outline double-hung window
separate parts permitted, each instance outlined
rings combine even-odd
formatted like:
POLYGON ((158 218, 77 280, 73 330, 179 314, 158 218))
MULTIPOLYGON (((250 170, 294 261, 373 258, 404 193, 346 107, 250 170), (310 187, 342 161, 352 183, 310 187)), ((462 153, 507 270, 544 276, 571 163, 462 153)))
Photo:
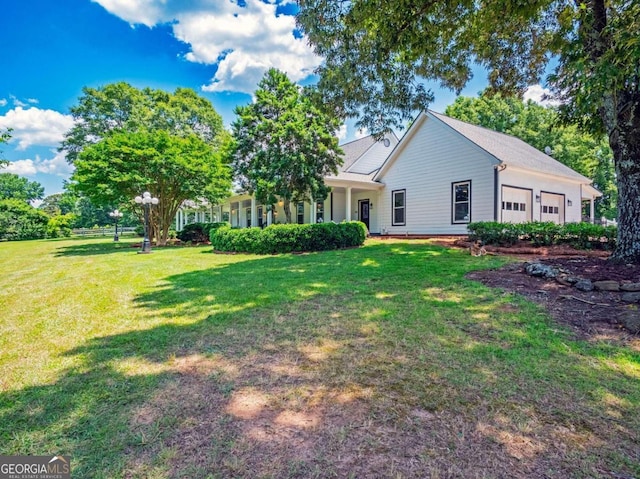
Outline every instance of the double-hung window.
POLYGON ((471 220, 471 180, 460 182, 452 183, 452 223, 469 223, 471 220))
POLYGON ((406 224, 406 190, 393 190, 392 193, 392 226, 402 226, 406 224))

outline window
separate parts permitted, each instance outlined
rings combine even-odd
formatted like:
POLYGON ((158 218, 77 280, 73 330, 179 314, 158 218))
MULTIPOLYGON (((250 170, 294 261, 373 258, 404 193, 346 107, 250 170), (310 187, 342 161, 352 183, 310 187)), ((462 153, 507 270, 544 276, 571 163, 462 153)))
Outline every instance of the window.
MULTIPOLYGON (((452 223, 469 223, 471 220, 471 212, 470 208, 471 198, 471 180, 467 181, 452 184, 452 223)), ((512 203, 507 201, 507 210, 512 209, 512 203)))
POLYGON ((298 202, 296 208, 297 206, 297 223, 300 224, 304 224, 304 203, 302 202, 298 202))
POLYGON ((520 211, 526 211, 526 203, 520 203, 520 211))
POLYGON ((322 223, 324 220, 324 201, 317 201, 316 204, 316 223, 322 223))
POLYGON ((405 225, 406 221, 406 190, 393 190, 392 193, 392 226, 400 226, 405 225))

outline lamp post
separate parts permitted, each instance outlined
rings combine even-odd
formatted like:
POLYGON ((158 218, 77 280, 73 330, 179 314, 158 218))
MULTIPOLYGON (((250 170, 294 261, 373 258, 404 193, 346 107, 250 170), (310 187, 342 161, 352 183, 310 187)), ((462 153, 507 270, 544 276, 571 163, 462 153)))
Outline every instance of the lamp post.
POLYGON ((151 243, 149 237, 149 221, 150 209, 151 205, 157 205, 159 201, 157 197, 152 197, 149 192, 144 192, 142 196, 136 196, 134 201, 138 204, 142 204, 144 209, 144 237, 143 241, 142 248, 138 253, 151 253, 151 243))
POLYGON ((115 221, 115 227, 114 242, 118 242, 119 241, 118 232, 118 221, 123 215, 124 214, 117 209, 115 209, 115 210, 109 213, 109 216, 113 218, 115 221))

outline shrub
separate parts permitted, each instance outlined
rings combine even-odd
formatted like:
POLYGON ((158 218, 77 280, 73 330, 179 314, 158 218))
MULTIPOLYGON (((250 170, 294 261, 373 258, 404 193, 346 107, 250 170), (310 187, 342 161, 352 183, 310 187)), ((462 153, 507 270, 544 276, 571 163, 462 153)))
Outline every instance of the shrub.
POLYGON ((474 241, 479 240, 485 244, 502 245, 513 245, 518 241, 523 232, 520 224, 491 222, 475 222, 468 225, 470 239, 474 241))
POLYGON ((226 223, 191 223, 186 225, 185 225, 181 231, 177 233, 177 236, 181 241, 186 242, 203 243, 209 241, 210 232, 212 228, 226 225, 226 223))
POLYGON ((23 201, 11 199, 0 201, 0 240, 23 240, 44 238, 46 233, 49 216, 43 211, 35 208, 23 201))
POLYGON ((46 237, 49 238, 70 237, 72 232, 72 225, 75 220, 75 215, 71 213, 68 213, 64 215, 57 215, 50 218, 47 225, 46 233, 46 237))
POLYGON ((516 224, 491 222, 476 222, 468 225, 470 240, 481 240, 484 244, 503 245, 513 245, 518 239, 529 241, 536 246, 546 246, 556 244, 568 244, 579 249, 588 249, 593 248, 614 249, 617 231, 615 226, 604 226, 587 223, 570 223, 563 225, 547 222, 536 222, 516 224))
POLYGON ((240 252, 260 254, 288 253, 296 251, 319 251, 358 246, 364 243, 366 236, 366 227, 362 222, 355 222, 307 224, 302 225, 294 224, 272 225, 263 229, 255 228, 232 229, 228 226, 213 228, 210 233, 210 239, 214 250, 230 252, 240 252))

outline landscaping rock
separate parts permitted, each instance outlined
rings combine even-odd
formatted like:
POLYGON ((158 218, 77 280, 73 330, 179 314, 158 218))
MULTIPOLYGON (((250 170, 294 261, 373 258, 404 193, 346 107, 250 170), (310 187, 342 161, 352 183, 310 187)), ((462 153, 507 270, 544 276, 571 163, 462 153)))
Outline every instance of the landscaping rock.
POLYGON ((603 291, 619 291, 620 289, 620 285, 617 281, 609 280, 606 280, 602 281, 597 281, 593 283, 595 289, 603 291))
POLYGON ((640 292, 640 283, 625 283, 620 286, 620 290, 630 292, 640 292))
POLYGON ((575 276, 568 275, 563 279, 567 282, 574 285, 580 281, 582 280, 582 278, 575 276))
POLYGON ((624 293, 621 297, 622 302, 632 303, 636 303, 640 302, 640 292, 626 292, 628 293, 624 293))
POLYGON ((584 279, 580 280, 573 286, 580 291, 586 292, 590 292, 594 290, 594 288, 593 283, 589 280, 584 279))
POLYGON ((538 277, 550 278, 554 278, 559 274, 559 270, 550 266, 539 263, 528 263, 525 267, 525 272, 531 276, 538 277))
POLYGON ((640 311, 635 310, 633 311, 628 311, 624 312, 620 318, 621 322, 627 330, 633 334, 640 334, 640 311))

